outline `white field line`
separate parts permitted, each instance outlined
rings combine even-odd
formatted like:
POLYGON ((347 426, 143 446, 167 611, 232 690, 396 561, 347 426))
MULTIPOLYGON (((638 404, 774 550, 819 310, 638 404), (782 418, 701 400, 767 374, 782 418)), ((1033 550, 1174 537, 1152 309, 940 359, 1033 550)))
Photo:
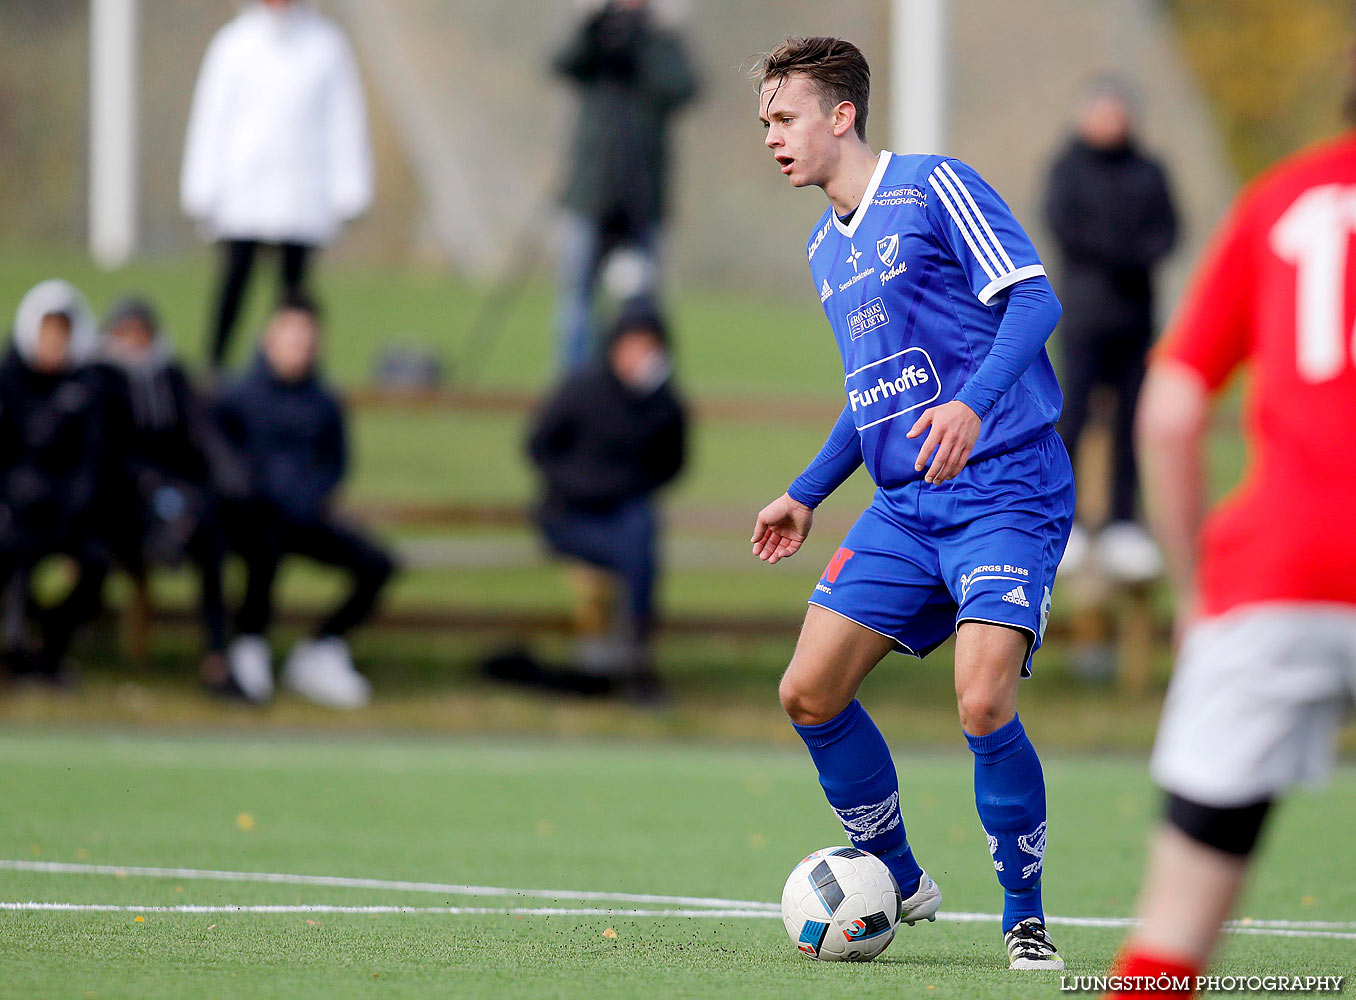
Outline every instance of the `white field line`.
MULTIPOLYGON (((1304 930, 1349 931, 1356 935, 1356 921, 1313 921, 1243 919, 1228 921, 1225 926, 1229 929, 1244 932, 1251 930, 1304 930)), ((1076 917, 1046 916, 1047 923, 1079 927, 1107 927, 1120 928, 1133 926, 1138 920, 1128 917, 1076 917)), ((999 915, 973 912, 943 912, 938 913, 938 919, 944 919, 954 922, 986 922, 1000 919, 999 915)))
MULTIPOLYGON (((1325 938, 1356 940, 1356 922, 1300 921, 1246 919, 1226 921, 1224 930, 1235 933, 1283 937, 1325 938)), ((1139 923, 1135 917, 1069 917, 1047 914, 1046 923, 1055 926, 1102 928, 1129 928, 1139 923)), ((1001 919, 999 914, 939 911, 937 920, 953 922, 995 922, 1001 919)))
MULTIPOLYGON (((779 919, 780 904, 754 901, 646 894, 510 888, 278 873, 103 865, 0 859, 0 869, 55 874, 80 874, 377 889, 473 896, 541 898, 582 901, 642 903, 685 908, 639 909, 560 907, 415 907, 392 905, 348 906, 321 904, 282 905, 278 904, 145 906, 51 902, 0 902, 0 911, 41 911, 169 913, 280 913, 491 915, 726 918, 779 919)), ((1243 919, 1225 923, 1229 932, 1269 936, 1356 940, 1356 922, 1243 919)), ((1050 915, 1047 924, 1096 928, 1129 928, 1137 922, 1131 917, 1067 917, 1050 915)), ((993 913, 941 911, 937 916, 942 922, 999 922, 1001 916, 993 913)))
POLYGON ((62 902, 0 902, 0 911, 45 912, 117 912, 121 913, 212 914, 246 913, 257 914, 343 914, 366 915, 407 914, 422 915, 486 915, 654 918, 767 918, 780 916, 763 910, 735 909, 630 909, 563 907, 418 907, 394 905, 271 904, 163 905, 90 904, 62 902))
POLYGON ((440 883, 282 873, 248 872, 130 866, 118 866, 20 860, 0 860, 0 869, 55 874, 79 874, 259 883, 388 890, 476 897, 512 897, 591 902, 613 902, 723 909, 754 909, 776 913, 780 904, 717 898, 591 891, 511 888, 440 883))
MULTIPOLYGON (((146 914, 275 914, 406 915, 490 915, 630 918, 745 919, 776 919, 780 914, 762 909, 632 909, 553 907, 419 907, 388 905, 349 906, 324 904, 160 905, 90 904, 62 902, 0 902, 0 912, 104 912, 146 914)), ((1356 940, 1356 932, 1262 926, 1233 922, 1227 927, 1231 932, 1284 937, 1356 940)), ((1135 923, 1131 918, 1071 918, 1049 917, 1048 922, 1055 925, 1124 928, 1135 923)), ((997 922, 998 914, 940 912, 938 920, 955 922, 997 922)))

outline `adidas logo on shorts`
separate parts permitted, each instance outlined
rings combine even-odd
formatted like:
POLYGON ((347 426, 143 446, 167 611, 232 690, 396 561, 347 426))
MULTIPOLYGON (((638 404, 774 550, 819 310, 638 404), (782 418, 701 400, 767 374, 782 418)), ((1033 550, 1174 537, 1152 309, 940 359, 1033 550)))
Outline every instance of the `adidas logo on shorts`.
POLYGON ((1001 597, 1003 601, 1024 607, 1031 607, 1024 591, 1023 586, 1019 585, 1001 597))

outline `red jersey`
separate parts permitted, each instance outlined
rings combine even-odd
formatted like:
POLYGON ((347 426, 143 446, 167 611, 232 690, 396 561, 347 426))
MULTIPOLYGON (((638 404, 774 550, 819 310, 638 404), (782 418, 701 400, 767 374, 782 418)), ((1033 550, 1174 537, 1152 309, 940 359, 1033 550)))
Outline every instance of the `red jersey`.
POLYGON ((1356 132, 1286 159, 1247 188, 1228 216, 1157 356, 1178 361, 1199 373, 1213 394, 1240 365, 1251 371, 1244 419, 1251 460, 1243 482, 1209 515, 1200 540, 1199 583, 1203 614, 1214 615, 1248 602, 1279 601, 1356 603, 1356 248, 1356 132))

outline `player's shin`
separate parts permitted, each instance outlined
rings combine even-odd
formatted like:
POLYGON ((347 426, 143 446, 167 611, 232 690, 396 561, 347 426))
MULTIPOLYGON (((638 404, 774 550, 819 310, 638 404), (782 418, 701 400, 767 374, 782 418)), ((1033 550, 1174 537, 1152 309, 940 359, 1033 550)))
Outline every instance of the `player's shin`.
POLYGON ((899 804, 898 782, 893 760, 880 731, 856 699, 842 713, 821 725, 794 725, 804 741, 819 772, 820 784, 854 846, 878 856, 890 869, 906 899, 917 889, 923 874, 909 846, 899 804))
POLYGON ((997 876, 1005 894, 1003 926, 1005 932, 1030 916, 1044 920, 1040 885, 1046 841, 1046 805, 1043 773, 1036 753, 1018 717, 986 736, 966 735, 975 760, 974 779, 977 811, 987 837, 997 876))

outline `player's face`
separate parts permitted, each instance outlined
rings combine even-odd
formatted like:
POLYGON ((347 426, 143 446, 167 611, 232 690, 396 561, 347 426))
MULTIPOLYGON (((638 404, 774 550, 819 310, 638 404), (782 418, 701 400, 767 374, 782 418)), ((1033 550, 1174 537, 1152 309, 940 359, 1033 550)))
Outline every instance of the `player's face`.
POLYGON ((765 144, 772 152, 782 172, 794 186, 823 185, 836 159, 838 140, 834 110, 824 111, 814 82, 802 74, 791 74, 785 77, 763 81, 760 96, 760 118, 766 130, 765 144))

